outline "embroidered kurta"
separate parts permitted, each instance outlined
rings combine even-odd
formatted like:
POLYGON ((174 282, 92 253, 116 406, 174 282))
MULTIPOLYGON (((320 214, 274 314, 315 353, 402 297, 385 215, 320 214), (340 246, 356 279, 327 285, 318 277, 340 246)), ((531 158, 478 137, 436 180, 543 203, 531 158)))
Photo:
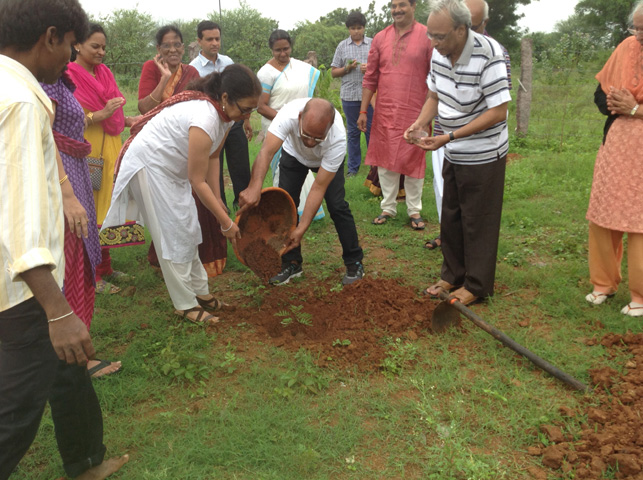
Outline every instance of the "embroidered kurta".
POLYGON ((417 118, 425 102, 428 89, 426 83, 427 76, 429 72, 432 48, 425 26, 414 21, 413 27, 400 38, 392 24, 374 37, 368 57, 367 69, 362 86, 377 93, 369 146, 365 161, 367 165, 377 166, 415 178, 424 178, 426 164, 424 151, 417 146, 406 143, 402 134, 417 118))

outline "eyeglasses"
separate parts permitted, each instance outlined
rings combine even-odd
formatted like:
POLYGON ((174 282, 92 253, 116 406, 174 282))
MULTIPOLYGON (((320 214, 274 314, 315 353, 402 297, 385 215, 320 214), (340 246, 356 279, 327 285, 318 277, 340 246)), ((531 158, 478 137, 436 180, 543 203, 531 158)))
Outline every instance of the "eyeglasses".
POLYGON ((454 28, 447 33, 445 34, 432 34, 427 32, 427 37, 432 41, 434 41, 441 42, 445 40, 451 32, 455 30, 454 28))
POLYGON ((299 124, 300 136, 304 139, 310 140, 313 141, 318 144, 323 142, 327 139, 328 135, 328 131, 326 134, 323 139, 312 137, 303 133, 303 127, 302 129, 301 119, 299 119, 299 124))
POLYGON ((633 27, 635 26, 628 28, 627 30, 630 34, 635 35, 642 33, 643 33, 643 27, 633 27))
POLYGON ((239 110, 242 115, 249 115, 253 113, 253 112, 257 110, 257 107, 252 108, 248 109, 249 108, 243 108, 239 105, 237 101, 234 101, 234 102, 236 106, 239 110))
POLYGON ((172 43, 162 43, 159 47, 163 50, 171 50, 172 47, 176 49, 177 50, 181 49, 184 45, 182 42, 174 42, 172 43))

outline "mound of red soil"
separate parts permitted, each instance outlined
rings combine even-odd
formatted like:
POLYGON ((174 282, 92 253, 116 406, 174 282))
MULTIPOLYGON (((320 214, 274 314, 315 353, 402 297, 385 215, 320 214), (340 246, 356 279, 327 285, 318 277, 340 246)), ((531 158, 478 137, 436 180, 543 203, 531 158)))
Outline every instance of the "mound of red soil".
POLYGON ((578 441, 563 435, 556 426, 545 426, 541 428, 553 444, 546 446, 530 448, 530 454, 541 455, 543 464, 553 469, 561 469, 565 472, 574 471, 576 479, 603 479, 607 471, 617 472, 610 478, 643 480, 643 372, 640 367, 643 366, 643 334, 631 334, 623 335, 609 334, 602 339, 601 344, 608 348, 625 348, 633 357, 625 365, 625 373, 622 375, 607 366, 589 371, 597 394, 585 411, 589 422, 582 427, 578 441), (595 405, 597 399, 599 404, 595 405))
POLYGON ((343 368, 356 367, 362 371, 377 370, 387 354, 387 340, 401 338, 413 340, 430 328, 430 318, 437 301, 422 298, 412 289, 394 279, 365 279, 335 291, 336 284, 307 284, 303 281, 296 284, 271 288, 264 296, 263 304, 258 308, 237 308, 234 313, 235 323, 246 322, 256 326, 258 332, 274 345, 294 351, 304 347, 318 358, 317 363, 321 366, 331 365, 343 368))

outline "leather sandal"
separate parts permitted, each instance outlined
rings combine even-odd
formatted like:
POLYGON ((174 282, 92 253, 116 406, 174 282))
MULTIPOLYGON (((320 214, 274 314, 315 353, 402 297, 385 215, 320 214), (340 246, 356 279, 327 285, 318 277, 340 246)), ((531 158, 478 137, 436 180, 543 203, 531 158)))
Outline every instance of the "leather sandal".
POLYGON ((202 325, 207 324, 214 324, 219 322, 219 317, 212 315, 204 310, 204 308, 200 306, 194 307, 183 311, 175 310, 175 314, 179 316, 183 319, 188 321, 194 324, 202 325), (190 318, 189 314, 193 312, 198 312, 197 318, 190 318))
POLYGON ((442 291, 449 293, 458 287, 453 285, 448 282, 443 280, 439 280, 439 281, 423 290, 422 293, 423 295, 432 297, 437 298, 442 291), (432 293, 428 290, 432 290, 437 288, 438 292, 436 294, 432 293))
POLYGON ((231 307, 231 305, 227 304, 213 296, 208 300, 200 299, 202 298, 196 297, 198 303, 203 309, 214 312, 222 309, 231 307))
POLYGON ((452 296, 458 299, 459 302, 466 306, 471 305, 479 301, 481 298, 476 296, 463 287, 462 287, 452 293, 452 296))
POLYGON ((441 237, 439 236, 432 240, 430 240, 425 242, 424 247, 425 249, 432 250, 436 250, 441 248, 441 237))

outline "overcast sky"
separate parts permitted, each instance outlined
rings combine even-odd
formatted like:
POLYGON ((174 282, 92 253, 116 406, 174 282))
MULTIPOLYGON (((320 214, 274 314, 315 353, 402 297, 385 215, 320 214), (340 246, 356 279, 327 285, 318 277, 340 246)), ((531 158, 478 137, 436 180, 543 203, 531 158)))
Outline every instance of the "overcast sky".
MULTIPOLYGON (((222 10, 228 10, 238 8, 240 4, 238 0, 221 0, 217 1, 189 0, 171 1, 165 0, 109 0, 79 0, 86 11, 95 16, 103 16, 114 10, 136 8, 140 11, 147 13, 160 22, 170 21, 178 19, 187 20, 204 17, 214 11, 218 12, 220 3, 222 10)), ((313 21, 335 9, 342 7, 349 10, 361 7, 363 11, 368 8, 369 0, 333 0, 313 1, 291 0, 246 0, 249 6, 261 12, 264 17, 272 18, 278 21, 281 29, 291 29, 299 21, 308 20, 313 21)), ((538 31, 551 32, 556 22, 568 18, 573 12, 574 7, 578 0, 532 0, 532 5, 518 8, 526 16, 520 21, 520 26, 534 32, 538 31)), ((377 9, 388 2, 384 0, 376 0, 377 9)), ((492 4, 494 0, 486 0, 492 4)))

